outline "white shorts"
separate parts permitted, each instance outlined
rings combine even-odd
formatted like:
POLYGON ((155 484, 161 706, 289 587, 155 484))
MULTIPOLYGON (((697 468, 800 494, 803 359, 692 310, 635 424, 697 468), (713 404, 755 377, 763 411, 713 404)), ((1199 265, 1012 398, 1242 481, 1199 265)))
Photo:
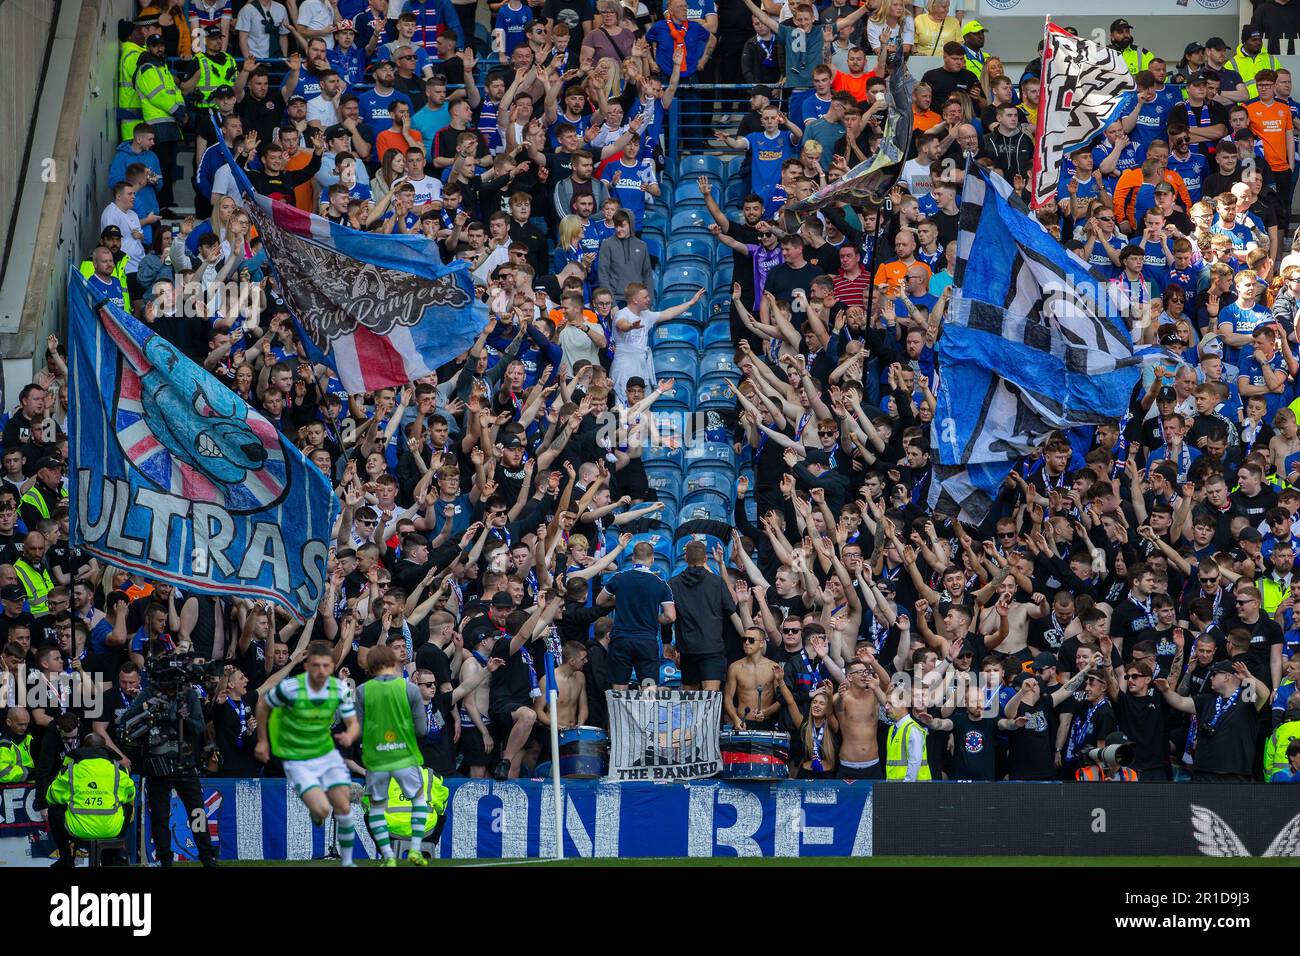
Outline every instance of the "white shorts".
POLYGON ((396 780, 404 796, 412 801, 421 791, 423 782, 420 766, 414 766, 391 771, 374 771, 366 773, 365 791, 372 803, 385 803, 389 798, 390 780, 396 780))
POLYGON ((305 760, 283 760, 284 774, 300 797, 312 789, 318 787, 328 790, 338 786, 349 786, 351 782, 351 775, 340 753, 336 749, 318 757, 305 760))

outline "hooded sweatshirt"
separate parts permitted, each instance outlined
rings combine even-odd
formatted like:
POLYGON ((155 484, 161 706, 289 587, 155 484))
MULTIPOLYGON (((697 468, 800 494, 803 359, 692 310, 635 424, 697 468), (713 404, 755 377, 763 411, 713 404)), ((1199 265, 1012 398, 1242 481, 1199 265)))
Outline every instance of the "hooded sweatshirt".
POLYGON ((689 566, 669 581, 676 609, 675 642, 681 654, 724 654, 723 631, 729 617, 736 610, 736 606, 721 577, 702 567, 689 566))

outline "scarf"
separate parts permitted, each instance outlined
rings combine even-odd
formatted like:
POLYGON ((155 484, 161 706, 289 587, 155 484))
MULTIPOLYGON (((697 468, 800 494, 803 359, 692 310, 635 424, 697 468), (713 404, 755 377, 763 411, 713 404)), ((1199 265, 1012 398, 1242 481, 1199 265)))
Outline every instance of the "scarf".
POLYGON ((1071 726, 1065 757, 1067 761, 1074 759, 1085 739, 1086 735, 1091 728, 1093 719, 1096 713, 1105 702, 1105 697, 1089 707, 1082 720, 1076 720, 1071 726))

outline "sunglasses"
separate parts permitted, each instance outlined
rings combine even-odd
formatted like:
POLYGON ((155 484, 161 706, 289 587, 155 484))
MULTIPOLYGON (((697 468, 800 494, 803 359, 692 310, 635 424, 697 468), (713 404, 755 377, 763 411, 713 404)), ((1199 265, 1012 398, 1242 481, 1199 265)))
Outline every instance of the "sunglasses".
POLYGON ((749 637, 750 638, 744 638, 743 644, 747 645, 752 644, 757 644, 761 643, 761 639, 749 637))
POLYGON ((787 634, 798 634, 802 632, 802 628, 782 628, 782 633, 787 634))
POLYGON ((1126 674, 1124 679, 1132 681, 1140 679, 1146 675, 1135 673, 1130 674, 1126 674))
POLYGON ((430 681, 425 682, 417 682, 417 686, 423 688, 431 688, 436 686, 434 682, 430 681))
POLYGON ((833 430, 819 430, 817 434, 821 437, 834 437, 837 435, 837 431, 833 430))

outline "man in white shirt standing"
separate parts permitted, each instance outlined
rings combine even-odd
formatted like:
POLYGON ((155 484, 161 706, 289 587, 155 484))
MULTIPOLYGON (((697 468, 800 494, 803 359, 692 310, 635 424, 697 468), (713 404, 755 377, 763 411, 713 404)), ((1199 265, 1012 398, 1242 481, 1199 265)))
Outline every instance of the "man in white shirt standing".
POLYGON ((333 36, 335 21, 342 19, 333 0, 304 0, 298 5, 297 14, 298 33, 309 41, 313 36, 323 39, 328 50, 335 46, 333 36))
POLYGON ((252 57, 259 59, 282 58, 290 53, 286 39, 291 31, 286 6, 274 0, 250 0, 240 11, 236 24, 242 56, 246 59, 252 57), (272 50, 272 38, 276 49, 272 50))
POLYGON ((142 226, 161 221, 157 213, 151 213, 146 217, 147 221, 142 223, 134 208, 136 189, 124 181, 114 186, 112 202, 102 212, 100 220, 101 231, 110 226, 116 226, 122 234, 122 250, 127 256, 124 268, 130 285, 137 287, 129 290, 134 300, 138 292, 138 283, 136 276, 144 251, 142 226))

